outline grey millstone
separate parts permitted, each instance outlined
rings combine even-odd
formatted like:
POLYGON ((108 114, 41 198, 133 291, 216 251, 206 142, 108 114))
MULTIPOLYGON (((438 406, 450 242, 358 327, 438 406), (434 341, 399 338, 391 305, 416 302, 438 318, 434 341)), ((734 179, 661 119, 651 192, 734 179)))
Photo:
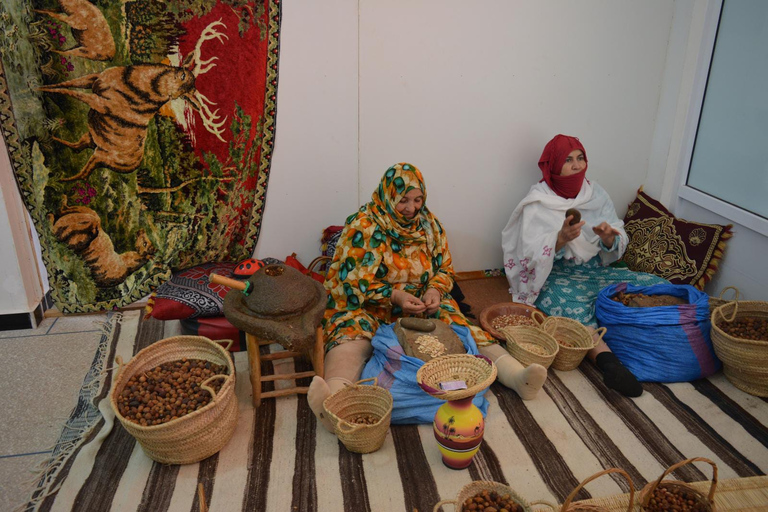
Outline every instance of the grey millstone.
POLYGON ((415 343, 419 336, 425 335, 437 337, 440 342, 446 347, 446 351, 441 355, 460 354, 465 354, 466 351, 458 335, 453 331, 449 325, 439 320, 427 319, 436 326, 431 332, 427 332, 405 328, 401 324, 402 319, 398 319, 394 326, 394 330, 400 344, 403 348, 406 355, 419 359, 425 362, 431 361, 433 357, 426 353, 423 353, 418 350, 419 346, 415 343))
POLYGON ((327 302, 326 291, 321 283, 284 264, 268 265, 255 273, 247 280, 251 283, 251 293, 247 296, 241 291, 232 289, 227 294, 224 301, 224 313, 227 319, 232 325, 261 339, 277 342, 288 350, 311 353, 315 339, 315 330, 320 324, 327 302))

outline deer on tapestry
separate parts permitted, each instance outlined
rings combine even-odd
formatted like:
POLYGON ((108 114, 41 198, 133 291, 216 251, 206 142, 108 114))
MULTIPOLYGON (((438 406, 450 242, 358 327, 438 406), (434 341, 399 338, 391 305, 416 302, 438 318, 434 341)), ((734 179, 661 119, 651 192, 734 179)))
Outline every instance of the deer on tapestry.
POLYGON ((72 35, 79 45, 67 50, 50 50, 56 53, 67 56, 79 57, 99 61, 106 61, 114 58, 116 47, 109 26, 101 11, 87 0, 57 0, 63 12, 34 9, 37 13, 47 15, 70 26, 72 30, 72 35))
POLYGON ((143 158, 148 124, 164 104, 179 98, 187 100, 200 114, 205 129, 222 141, 223 126, 227 118, 220 119, 219 110, 210 111, 215 104, 198 91, 195 86, 195 79, 217 65, 213 62, 219 57, 201 60, 201 47, 203 42, 216 39, 223 43, 227 36, 215 29, 219 26, 227 27, 220 20, 211 23, 202 32, 192 53, 186 56, 179 67, 162 64, 140 64, 129 66, 108 68, 100 73, 88 75, 58 84, 40 87, 40 91, 68 95, 86 103, 90 108, 88 115, 88 130, 77 142, 70 142, 53 136, 54 140, 75 150, 95 148, 94 153, 78 173, 61 181, 69 181, 87 178, 94 169, 103 166, 119 173, 130 173, 138 168, 143 158), (91 89, 91 94, 72 89, 91 89))

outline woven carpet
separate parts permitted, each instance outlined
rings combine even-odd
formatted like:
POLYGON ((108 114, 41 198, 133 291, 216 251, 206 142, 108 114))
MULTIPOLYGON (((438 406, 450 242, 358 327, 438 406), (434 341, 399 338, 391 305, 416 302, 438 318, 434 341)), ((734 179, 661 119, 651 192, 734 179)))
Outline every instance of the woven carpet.
POLYGON ((279 51, 280 3, 276 0, 4 0, 0 5, 0 125, 21 196, 35 224, 54 302, 65 313, 111 310, 141 299, 170 278, 173 271, 212 261, 237 261, 251 256, 259 235, 274 144, 279 51))
MULTIPOLYGON (((139 312, 130 312, 105 336, 79 403, 74 410, 54 459, 41 477, 32 500, 19 510, 148 511, 199 512, 198 484, 203 484, 205 504, 212 511, 430 511, 439 500, 455 498, 460 488, 473 480, 486 479, 507 483, 529 501, 542 500, 561 503, 580 482, 607 467, 624 468, 639 489, 679 460, 700 456, 717 462, 720 480, 763 477, 768 469, 768 402, 735 389, 721 374, 692 383, 644 384, 645 393, 638 399, 627 399, 604 387, 599 371, 589 362, 570 372, 551 371, 546 385, 534 401, 522 401, 516 394, 495 383, 491 388, 485 439, 470 468, 456 472, 443 465, 429 425, 393 425, 380 451, 362 456, 348 452, 335 437, 318 427, 303 395, 265 400, 257 411, 251 406, 246 353, 235 354, 240 413, 236 433, 221 452, 197 464, 174 466, 153 463, 114 418, 106 398, 112 381, 111 363, 118 354, 126 360, 143 347, 168 335, 161 321, 139 319, 139 312), (83 417, 91 418, 78 430, 69 426, 83 423, 83 417)), ((578 500, 614 496, 629 491, 626 482, 616 474, 593 480, 577 495, 578 500)), ((690 483, 711 479, 710 465, 685 465, 671 476, 690 483)), ((308 365, 289 363, 278 372, 308 370, 308 365)), ((263 373, 273 372, 272 363, 264 362, 263 373)), ((275 344, 262 350, 278 350, 275 344)))

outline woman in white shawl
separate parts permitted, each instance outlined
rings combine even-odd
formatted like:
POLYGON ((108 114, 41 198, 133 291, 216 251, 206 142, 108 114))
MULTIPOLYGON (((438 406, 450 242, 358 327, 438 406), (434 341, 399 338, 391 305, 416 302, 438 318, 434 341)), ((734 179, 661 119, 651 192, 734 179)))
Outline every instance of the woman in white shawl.
MULTIPOLYGON (((601 186, 585 179, 588 162, 584 147, 576 137, 557 135, 546 146, 538 163, 544 178, 533 187, 516 208, 502 234, 505 270, 513 301, 533 305, 550 315, 570 317, 588 326, 596 326, 594 303, 600 289, 617 282, 649 285, 666 281, 655 276, 607 266, 621 258, 627 246, 628 238, 609 196, 601 186)), ((604 342, 588 353, 603 373, 605 384, 627 396, 639 396, 642 392, 641 385, 610 351, 604 342)))

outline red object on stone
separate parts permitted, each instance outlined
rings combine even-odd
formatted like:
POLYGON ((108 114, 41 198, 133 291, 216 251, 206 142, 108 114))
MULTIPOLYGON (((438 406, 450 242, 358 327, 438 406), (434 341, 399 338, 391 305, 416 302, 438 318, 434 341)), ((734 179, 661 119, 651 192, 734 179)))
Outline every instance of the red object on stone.
POLYGON ((265 263, 261 260, 250 258, 239 263, 235 268, 233 272, 234 276, 239 278, 248 277, 257 271, 265 266, 265 263))

